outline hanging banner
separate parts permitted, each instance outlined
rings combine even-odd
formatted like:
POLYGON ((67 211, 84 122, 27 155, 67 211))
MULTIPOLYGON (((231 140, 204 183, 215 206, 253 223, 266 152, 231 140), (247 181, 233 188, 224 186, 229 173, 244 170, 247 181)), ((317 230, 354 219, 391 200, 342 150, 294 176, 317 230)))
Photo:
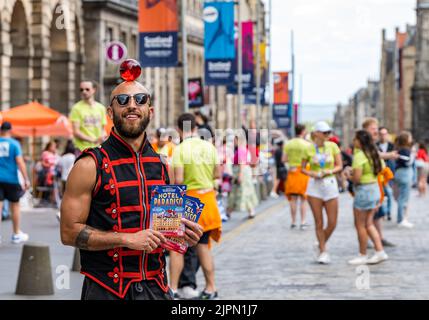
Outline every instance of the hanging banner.
POLYGON ((204 106, 204 92, 203 87, 202 80, 203 79, 199 78, 188 79, 188 85, 189 103, 189 107, 191 108, 200 107, 204 106))
POLYGON ((273 118, 280 117, 289 117, 289 119, 292 115, 292 109, 289 103, 285 105, 273 105, 273 118))
MULTIPOLYGON (((292 112, 292 108, 290 104, 285 104, 287 105, 273 105, 273 118, 275 121, 279 129, 290 129, 291 127, 292 112)), ((288 132, 289 135, 289 131, 285 131, 288 132)))
MULTIPOLYGON (((251 93, 246 93, 245 96, 245 100, 244 104, 251 104, 256 105, 257 103, 257 95, 256 86, 255 86, 251 89, 253 89, 251 93)), ((260 105, 262 106, 266 105, 265 92, 265 87, 260 87, 260 105)))
POLYGON ((177 4, 177 0, 139 0, 139 26, 140 48, 140 62, 143 67, 170 67, 177 66, 178 62, 178 27, 177 4))
MULTIPOLYGON (((242 87, 243 93, 252 93, 254 85, 254 60, 253 29, 253 21, 242 22, 242 87)), ((228 87, 228 93, 233 94, 238 94, 238 37, 236 37, 235 45, 236 55, 237 58, 235 59, 233 68, 234 78, 234 83, 228 87)))
POLYGON ((282 105, 290 103, 289 98, 289 87, 288 83, 289 79, 288 76, 288 72, 275 72, 273 76, 274 78, 274 104, 278 104, 282 105))
POLYGON ((288 117, 278 117, 274 119, 277 125, 277 128, 282 129, 289 129, 291 126, 291 119, 288 117))
POLYGON ((204 40, 205 58, 205 81, 206 85, 227 85, 233 83, 233 64, 235 57, 234 34, 234 1, 230 0, 218 1, 213 1, 205 0, 204 5, 203 15, 205 30, 204 40))

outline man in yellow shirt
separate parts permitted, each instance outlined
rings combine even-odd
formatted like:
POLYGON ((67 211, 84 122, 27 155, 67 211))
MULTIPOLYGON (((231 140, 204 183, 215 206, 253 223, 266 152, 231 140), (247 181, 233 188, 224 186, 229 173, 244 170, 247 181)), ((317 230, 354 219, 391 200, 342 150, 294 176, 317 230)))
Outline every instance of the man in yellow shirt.
POLYGON ((80 88, 82 100, 75 104, 72 108, 70 115, 70 121, 72 122, 73 128, 74 143, 75 147, 81 151, 85 150, 85 149, 94 147, 100 144, 105 140, 106 134, 104 128, 106 124, 106 108, 100 103, 95 100, 96 86, 94 82, 90 81, 81 81, 80 88))
POLYGON ((301 167, 302 161, 305 157, 307 148, 309 147, 310 143, 304 139, 306 134, 306 127, 298 123, 295 128, 296 138, 290 140, 284 147, 284 152, 283 161, 288 164, 288 175, 286 180, 285 193, 290 203, 292 223, 290 228, 294 229, 297 227, 296 223, 296 219, 298 200, 300 201, 301 223, 301 229, 304 230, 308 228, 308 224, 306 222, 306 191, 309 178, 301 172, 301 167))
MULTIPOLYGON (((215 285, 214 268, 213 258, 209 247, 211 238, 218 242, 221 236, 221 219, 216 200, 216 194, 214 188, 214 180, 221 178, 221 168, 216 148, 210 142, 202 140, 198 135, 196 123, 194 115, 188 113, 180 116, 178 120, 178 128, 184 141, 174 149, 172 164, 174 169, 174 180, 175 184, 183 184, 187 186, 187 195, 192 197, 199 198, 201 202, 205 205, 199 221, 199 224, 204 228, 204 233, 197 247, 197 253, 206 281, 206 286, 199 298, 209 300, 217 298, 217 293, 215 285)), ((178 284, 184 261, 182 255, 174 252, 170 252, 170 278, 171 282, 170 286, 173 292, 177 291, 178 284)))

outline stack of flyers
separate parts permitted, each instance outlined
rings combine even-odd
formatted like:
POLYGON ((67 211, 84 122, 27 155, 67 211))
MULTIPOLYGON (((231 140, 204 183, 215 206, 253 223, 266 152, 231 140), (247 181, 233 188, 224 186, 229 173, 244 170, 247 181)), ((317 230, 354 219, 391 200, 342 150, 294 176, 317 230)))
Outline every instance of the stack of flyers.
MULTIPOLYGON (((200 202, 201 201, 197 198, 190 197, 185 195, 184 200, 184 205, 185 209, 183 217, 193 222, 198 223, 201 214, 204 207, 204 204, 200 202)), ((182 236, 181 238, 175 237, 167 237, 167 242, 164 246, 166 249, 175 251, 182 254, 186 253, 188 245, 182 236)))
POLYGON ((160 232, 166 237, 167 242, 161 245, 165 249, 177 252, 183 254, 187 251, 188 245, 184 238, 185 232, 185 226, 181 220, 183 218, 191 221, 197 223, 205 205, 197 198, 186 196, 186 186, 180 185, 165 185, 163 186, 154 186, 152 190, 152 194, 150 216, 150 228, 160 232))
POLYGON ((185 207, 184 218, 193 222, 198 223, 198 221, 203 210, 204 206, 204 204, 197 198, 186 196, 185 199, 185 207))
POLYGON ((158 186, 154 186, 152 190, 152 194, 150 212, 150 229, 161 232, 164 236, 173 237, 183 237, 185 232, 185 226, 181 220, 184 215, 184 198, 186 191, 186 186, 172 185, 162 185, 158 186))

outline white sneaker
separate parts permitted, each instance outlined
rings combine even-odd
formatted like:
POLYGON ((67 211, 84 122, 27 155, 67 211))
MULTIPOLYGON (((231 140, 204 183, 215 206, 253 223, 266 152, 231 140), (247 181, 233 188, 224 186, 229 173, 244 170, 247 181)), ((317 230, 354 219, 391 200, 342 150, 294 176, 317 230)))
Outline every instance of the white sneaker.
POLYGON ((177 292, 181 299, 194 299, 199 297, 200 295, 199 291, 189 286, 186 286, 177 290, 179 291, 177 292))
POLYGON ((317 261, 320 255, 319 243, 320 242, 316 241, 313 243, 313 247, 314 257, 316 260, 317 261))
POLYGON ((318 257, 317 262, 320 264, 329 264, 331 260, 330 261, 330 257, 328 253, 329 252, 323 252, 319 255, 319 259, 318 257))
POLYGON ((367 264, 377 264, 382 262, 386 260, 388 260, 388 255, 384 252, 386 251, 379 251, 381 252, 376 252, 373 256, 367 259, 367 264))
POLYGON ((28 241, 29 237, 29 235, 21 231, 17 234, 13 234, 12 237, 12 243, 17 244, 28 241))
POLYGON ((361 265, 366 264, 368 260, 368 256, 366 255, 359 255, 359 256, 352 259, 348 261, 349 264, 354 265, 361 265))
POLYGON ((273 191, 270 193, 270 197, 274 198, 275 199, 279 198, 279 195, 273 191))
POLYGON ((411 223, 406 220, 403 220, 402 222, 398 224, 398 227, 403 228, 405 228, 410 229, 414 227, 414 224, 411 223))

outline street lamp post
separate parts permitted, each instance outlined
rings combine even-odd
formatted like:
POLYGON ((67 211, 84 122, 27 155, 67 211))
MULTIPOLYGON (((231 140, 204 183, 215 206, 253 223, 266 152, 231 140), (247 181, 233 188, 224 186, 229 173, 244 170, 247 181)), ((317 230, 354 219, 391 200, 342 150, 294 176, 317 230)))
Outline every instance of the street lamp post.
POLYGON ((295 80, 295 65, 294 44, 294 33, 292 29, 291 34, 291 50, 292 70, 292 88, 290 97, 291 113, 291 130, 290 134, 293 138, 295 134, 295 117, 294 100, 295 80))
POLYGON ((268 73, 269 77, 269 102, 268 123, 268 129, 270 133, 272 129, 273 109, 273 101, 274 97, 273 86, 272 64, 272 31, 272 0, 269 0, 269 22, 268 33, 269 55, 268 73))
POLYGON ((259 0, 257 1, 256 14, 256 30, 257 34, 256 38, 257 42, 256 47, 256 129, 259 130, 260 128, 260 124, 261 104, 260 102, 261 98, 261 94, 260 90, 261 82, 261 64, 260 45, 261 41, 260 22, 260 2, 259 0))
POLYGON ((240 0, 238 0, 237 3, 237 9, 238 39, 238 55, 237 59, 238 71, 238 87, 237 106, 237 129, 241 127, 242 122, 241 121, 242 96, 242 90, 243 92, 242 83, 242 67, 243 69, 242 60, 242 54, 243 56, 242 47, 242 35, 241 12, 241 5, 240 0))
POLYGON ((187 37, 186 22, 185 24, 187 6, 186 5, 186 0, 182 0, 181 13, 181 21, 182 31, 181 29, 182 37, 182 56, 183 78, 183 90, 184 100, 183 98, 184 104, 184 112, 189 112, 189 107, 188 84, 188 70, 187 47, 187 37))

